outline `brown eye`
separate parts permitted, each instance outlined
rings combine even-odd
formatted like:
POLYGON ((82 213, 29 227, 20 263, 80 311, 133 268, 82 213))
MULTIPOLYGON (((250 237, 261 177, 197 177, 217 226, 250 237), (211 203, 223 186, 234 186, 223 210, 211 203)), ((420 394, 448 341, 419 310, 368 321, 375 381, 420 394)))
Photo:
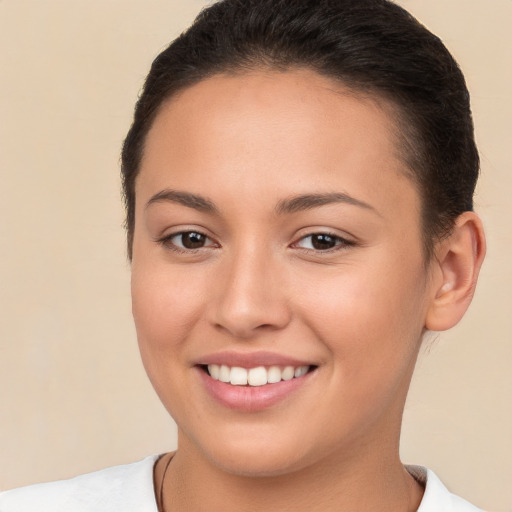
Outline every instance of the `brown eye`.
POLYGON ((182 232, 176 233, 165 238, 161 241, 162 244, 170 249, 181 251, 199 249, 214 245, 211 239, 202 233, 194 231, 186 231, 182 232))
POLYGON ((300 248, 318 251, 326 251, 337 247, 341 248, 353 245, 353 243, 338 236, 325 233, 316 233, 303 237, 296 245, 300 248))
POLYGON ((336 246, 338 241, 335 237, 329 235, 323 234, 316 234, 311 236, 311 244, 313 248, 319 250, 323 250, 330 249, 336 246))
POLYGON ((194 249, 201 248, 205 246, 207 241, 207 237, 201 233, 195 232, 185 232, 178 234, 175 238, 174 243, 186 249, 194 249))

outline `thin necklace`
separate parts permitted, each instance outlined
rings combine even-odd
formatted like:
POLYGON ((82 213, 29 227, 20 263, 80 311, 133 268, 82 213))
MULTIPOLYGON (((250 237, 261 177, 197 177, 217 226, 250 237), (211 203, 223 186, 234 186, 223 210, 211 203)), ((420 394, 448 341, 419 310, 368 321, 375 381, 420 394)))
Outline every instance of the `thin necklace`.
POLYGON ((159 492, 159 512, 165 512, 165 510, 163 500, 163 492, 166 473, 173 458, 173 455, 171 455, 166 465, 164 470, 160 487, 159 492))

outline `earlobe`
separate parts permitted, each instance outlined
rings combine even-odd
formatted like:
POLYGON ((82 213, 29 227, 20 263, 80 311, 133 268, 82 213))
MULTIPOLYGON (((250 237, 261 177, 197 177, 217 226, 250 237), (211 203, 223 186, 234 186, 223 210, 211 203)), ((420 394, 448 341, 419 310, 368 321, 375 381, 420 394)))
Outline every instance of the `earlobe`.
POLYGON ((481 265, 485 255, 486 245, 481 219, 473 212, 465 212, 458 217, 451 235, 446 239, 439 243, 436 252, 436 259, 433 263, 432 292, 431 299, 426 318, 425 327, 432 331, 442 331, 451 328, 460 321, 470 304, 474 293, 481 265))

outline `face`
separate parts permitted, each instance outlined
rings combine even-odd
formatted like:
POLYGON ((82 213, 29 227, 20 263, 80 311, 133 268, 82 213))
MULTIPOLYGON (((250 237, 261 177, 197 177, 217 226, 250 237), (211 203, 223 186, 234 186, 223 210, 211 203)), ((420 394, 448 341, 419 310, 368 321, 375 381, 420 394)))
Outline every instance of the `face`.
POLYGON ((304 69, 283 73, 263 71, 234 76, 216 76, 189 88, 163 105, 149 133, 137 182, 132 277, 133 312, 144 366, 162 402, 179 425, 179 447, 201 455, 223 470, 246 475, 277 475, 330 460, 359 458, 364 450, 383 455, 386 450, 396 450, 403 405, 424 327, 429 295, 421 238, 419 197, 407 174, 395 144, 396 128, 385 104, 355 96, 335 82, 304 69))

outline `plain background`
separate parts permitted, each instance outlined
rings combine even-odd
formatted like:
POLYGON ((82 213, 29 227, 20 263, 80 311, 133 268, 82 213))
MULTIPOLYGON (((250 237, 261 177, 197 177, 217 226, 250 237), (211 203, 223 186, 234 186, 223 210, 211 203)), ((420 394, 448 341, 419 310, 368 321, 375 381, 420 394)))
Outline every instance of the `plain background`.
MULTIPOLYGON (((131 119, 133 105, 153 57, 190 22, 205 2, 198 0, 0 0, 0 489, 61 478, 169 450, 175 446, 175 428, 151 388, 140 363, 130 309, 129 266, 126 261, 119 176, 119 149, 131 119)), ((480 506, 497 511, 512 511, 512 306, 512 215, 511 211, 512 77, 512 0, 400 0, 402 4, 443 39, 464 70, 472 96, 477 139, 481 153, 483 173, 475 203, 486 224, 489 249, 474 303, 464 321, 451 332, 438 335, 422 352, 405 411, 402 453, 404 462, 426 465, 434 469, 450 488, 480 506)))

